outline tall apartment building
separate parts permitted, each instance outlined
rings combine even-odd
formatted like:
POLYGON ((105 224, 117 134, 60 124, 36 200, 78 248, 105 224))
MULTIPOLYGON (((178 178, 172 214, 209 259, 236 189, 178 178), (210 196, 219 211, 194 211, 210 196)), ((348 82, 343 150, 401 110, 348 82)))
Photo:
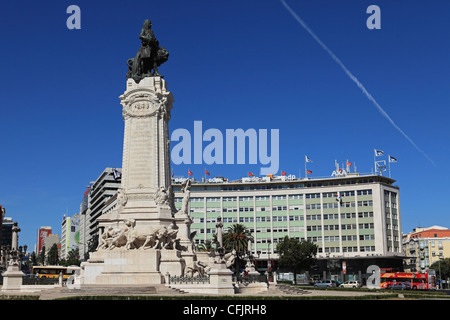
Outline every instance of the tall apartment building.
MULTIPOLYGON (((380 175, 360 175, 356 173, 343 176, 321 179, 290 179, 286 177, 243 178, 237 181, 229 182, 219 179, 214 179, 207 182, 193 182, 191 187, 190 214, 192 219, 191 232, 198 231, 194 239, 197 244, 213 238, 217 216, 222 218, 224 229, 236 223, 243 224, 251 230, 254 238, 253 253, 263 266, 270 259, 277 259, 276 245, 286 236, 302 240, 307 239, 318 245, 318 265, 316 272, 321 274, 324 269, 331 273, 365 273, 368 266, 374 264, 383 267, 402 268, 402 248, 399 187, 394 185, 395 180, 380 175)), ((181 191, 180 181, 173 181, 176 208, 180 208, 183 195, 181 191)))
POLYGON ((80 215, 77 213, 72 216, 73 217, 68 217, 64 216, 61 225, 61 250, 60 255, 61 259, 66 259, 69 252, 78 248, 79 248, 80 224, 80 215))
POLYGON ((423 271, 427 269, 435 262, 445 258, 450 258, 450 229, 439 226, 433 226, 426 228, 415 228, 412 232, 403 235, 403 246, 404 254, 407 258, 405 261, 405 268, 409 271, 413 272, 418 271, 423 271))
POLYGON ((45 240, 48 236, 48 235, 52 234, 52 228, 49 226, 42 226, 38 229, 37 238, 37 239, 35 251, 37 255, 41 252, 43 246, 45 246, 45 240))
POLYGON ((85 194, 80 207, 80 258, 84 260, 84 254, 88 252, 89 243, 95 242, 98 236, 98 223, 97 219, 103 214, 106 204, 117 192, 120 187, 121 181, 120 172, 121 174, 121 168, 111 168, 107 167, 91 185, 89 190, 85 194))
POLYGON ((7 246, 11 247, 12 243, 12 232, 13 222, 12 218, 8 217, 3 217, 2 221, 1 232, 1 246, 7 246))

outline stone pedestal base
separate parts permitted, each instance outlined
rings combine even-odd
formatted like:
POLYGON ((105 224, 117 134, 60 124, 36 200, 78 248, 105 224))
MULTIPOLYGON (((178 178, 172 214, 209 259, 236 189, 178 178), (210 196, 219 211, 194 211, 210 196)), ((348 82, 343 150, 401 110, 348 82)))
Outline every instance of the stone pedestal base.
POLYGON ((168 273, 172 276, 181 276, 184 274, 185 262, 181 257, 181 252, 177 250, 161 250, 160 266, 159 266, 161 274, 166 275, 164 274, 168 273))
POLYGON ((179 251, 175 250, 143 249, 130 250, 118 249, 116 250, 101 250, 91 253, 91 256, 87 263, 83 263, 82 284, 87 285, 93 284, 112 285, 127 285, 138 284, 143 285, 164 284, 164 274, 167 272, 174 275, 182 275, 184 268, 184 261, 181 257, 179 251))
POLYGON ((232 282, 232 271, 226 268, 225 264, 214 264, 214 266, 208 273, 210 276, 210 283, 209 290, 211 293, 223 295, 233 295, 235 291, 232 282))
POLYGON ((3 278, 3 282, 2 291, 13 290, 19 290, 21 289, 24 273, 20 270, 18 266, 9 266, 7 270, 7 271, 2 274, 3 278))

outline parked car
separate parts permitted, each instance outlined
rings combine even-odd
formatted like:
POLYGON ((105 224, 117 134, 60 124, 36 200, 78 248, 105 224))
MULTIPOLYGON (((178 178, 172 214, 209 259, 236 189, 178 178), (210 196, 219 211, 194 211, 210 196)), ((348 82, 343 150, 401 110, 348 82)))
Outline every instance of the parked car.
POLYGON ((319 280, 314 283, 314 287, 336 287, 336 283, 331 280, 319 280))
POLYGON ((360 283, 358 281, 352 280, 351 281, 347 281, 341 284, 340 287, 343 288, 358 288, 360 287, 360 283))
POLYGON ((411 283, 409 282, 398 282, 392 285, 388 285, 387 288, 387 289, 394 290, 411 290, 411 283))

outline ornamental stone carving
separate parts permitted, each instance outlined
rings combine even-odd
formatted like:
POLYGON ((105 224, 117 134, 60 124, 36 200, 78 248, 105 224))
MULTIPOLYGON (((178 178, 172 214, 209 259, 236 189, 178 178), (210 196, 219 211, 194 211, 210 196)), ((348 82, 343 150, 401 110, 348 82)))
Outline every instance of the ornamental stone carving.
POLYGON ((188 265, 185 266, 185 270, 184 272, 185 276, 193 277, 196 274, 201 277, 206 276, 208 271, 211 269, 211 266, 204 262, 200 261, 192 261, 192 263, 188 265))
POLYGON ((135 228, 137 222, 133 219, 128 220, 124 220, 125 227, 118 228, 108 227, 104 231, 99 240, 99 245, 97 250, 105 249, 110 250, 121 248, 128 250, 135 249, 160 249, 165 250, 176 249, 179 247, 178 228, 174 222, 168 226, 157 226, 151 227, 146 230, 139 230, 135 228))
POLYGON ((167 190, 162 185, 157 191, 155 195, 155 201, 157 205, 169 205, 169 195, 167 190))
POLYGON ((129 117, 144 118, 144 117, 157 116, 169 121, 171 116, 171 106, 168 98, 165 94, 150 92, 147 93, 139 91, 136 93, 131 92, 129 96, 121 96, 121 103, 123 107, 123 116, 124 120, 128 119, 129 117))

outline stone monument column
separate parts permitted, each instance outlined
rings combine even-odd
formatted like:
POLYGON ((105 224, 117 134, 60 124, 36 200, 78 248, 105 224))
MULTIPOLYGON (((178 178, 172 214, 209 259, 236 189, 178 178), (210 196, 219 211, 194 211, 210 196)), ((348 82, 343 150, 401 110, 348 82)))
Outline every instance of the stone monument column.
POLYGON ((24 273, 20 269, 21 264, 20 261, 21 258, 18 252, 18 234, 21 230, 18 226, 18 222, 14 222, 12 229, 12 239, 10 255, 8 264, 7 271, 2 274, 3 278, 3 282, 2 291, 16 291, 20 290, 24 273))
POLYGON ((168 124, 173 101, 173 96, 167 89, 166 81, 160 77, 146 77, 137 84, 133 78, 127 79, 127 90, 120 97, 123 108, 123 118, 125 123, 124 134, 121 189, 118 198, 118 206, 119 220, 128 219, 135 219, 138 228, 142 225, 168 225, 172 222, 171 189, 169 134, 168 124))
POLYGON ((22 231, 21 230, 18 226, 18 222, 14 222, 13 224, 12 231, 12 236, 11 251, 17 251, 18 247, 18 232, 22 231))
MULTIPOLYGON (((135 57, 126 61, 129 68, 127 75, 126 90, 120 97, 124 127, 123 152, 121 186, 117 195, 117 202, 113 212, 98 217, 99 227, 99 245, 96 251, 90 254, 90 259, 82 265, 84 271, 80 278, 81 284, 112 284, 117 285, 140 284, 163 284, 165 273, 177 276, 183 275, 186 264, 181 252, 178 222, 186 228, 185 219, 178 221, 173 217, 176 213, 171 185, 170 146, 168 123, 171 117, 171 111, 174 100, 171 92, 168 91, 166 82, 157 70, 158 66, 168 59, 168 51, 160 46, 153 33, 150 20, 145 20, 140 34, 141 46, 135 57)), ((181 235, 186 237, 187 229, 182 227, 181 235)))

